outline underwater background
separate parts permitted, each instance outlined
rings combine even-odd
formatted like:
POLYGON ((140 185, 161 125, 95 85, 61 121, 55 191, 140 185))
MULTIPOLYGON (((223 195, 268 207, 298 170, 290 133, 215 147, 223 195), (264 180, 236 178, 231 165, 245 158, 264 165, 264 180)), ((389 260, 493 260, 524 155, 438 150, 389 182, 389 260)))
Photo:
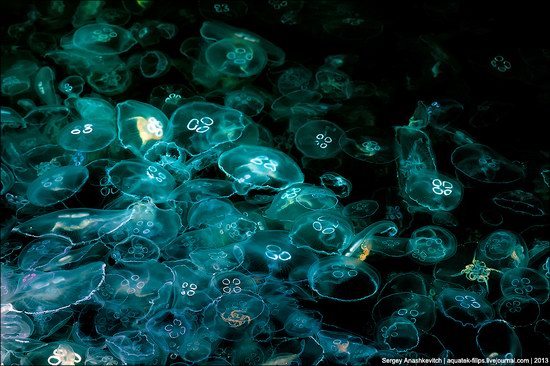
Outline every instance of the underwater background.
POLYGON ((548 363, 550 344, 548 310, 550 267, 550 155, 548 127, 550 120, 550 33, 543 6, 535 2, 510 5, 501 2, 417 1, 198 0, 44 1, 1 2, 1 19, 1 360, 3 365, 352 365, 406 363, 548 363))

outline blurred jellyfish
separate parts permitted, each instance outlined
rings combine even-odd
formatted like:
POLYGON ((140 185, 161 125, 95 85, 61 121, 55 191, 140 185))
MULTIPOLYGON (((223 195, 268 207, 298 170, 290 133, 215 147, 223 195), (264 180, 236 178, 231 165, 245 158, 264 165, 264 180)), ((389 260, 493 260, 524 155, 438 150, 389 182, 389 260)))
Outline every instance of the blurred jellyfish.
POLYGON ((517 190, 502 192, 493 197, 492 201, 498 206, 518 214, 537 217, 547 215, 542 201, 537 196, 530 192, 522 191, 524 190, 517 190))
POLYGON ((504 320, 497 319, 483 323, 477 332, 476 340, 477 346, 482 355, 490 359, 515 359, 522 356, 522 348, 521 343, 513 327, 504 320))
POLYGON ((339 198, 345 198, 349 196, 351 192, 352 186, 351 182, 344 177, 336 173, 330 172, 325 172, 320 178, 322 186, 330 189, 334 191, 339 198))
POLYGON ((142 75, 146 78, 157 78, 164 75, 169 71, 170 63, 171 63, 167 55, 160 51, 148 51, 139 59, 139 68, 142 75))
POLYGON ((45 104, 50 105, 56 105, 60 103, 59 97, 56 93, 55 82, 55 75, 53 70, 49 67, 45 66, 38 70, 37 74, 35 76, 34 83, 35 91, 39 97, 45 104))
POLYGON ((340 152, 340 148, 338 142, 344 131, 337 125, 332 122, 323 120, 313 120, 307 122, 296 131, 295 138, 295 145, 304 155, 304 156, 316 159, 325 159, 333 157, 340 152))
POLYGON ((279 91, 283 96, 294 91, 304 89, 312 89, 312 79, 313 75, 311 71, 303 66, 295 66, 287 69, 281 74, 277 80, 277 87, 279 91))
POLYGON ((365 129, 367 128, 356 127, 346 131, 340 138, 338 142, 342 150, 348 155, 356 159, 376 164, 385 164, 394 161, 397 157, 397 156, 394 150, 394 142, 380 131, 372 128, 365 129))
POLYGON ((264 96, 257 90, 249 87, 227 93, 224 99, 224 104, 229 107, 240 111, 248 116, 253 117, 259 114, 263 110, 264 106, 264 96))
POLYGON ((366 299, 372 296, 378 291, 380 284, 380 279, 376 270, 366 263, 357 259, 341 256, 331 256, 320 259, 311 266, 308 273, 308 282, 310 286, 319 296, 324 297, 338 301, 358 301, 366 299))

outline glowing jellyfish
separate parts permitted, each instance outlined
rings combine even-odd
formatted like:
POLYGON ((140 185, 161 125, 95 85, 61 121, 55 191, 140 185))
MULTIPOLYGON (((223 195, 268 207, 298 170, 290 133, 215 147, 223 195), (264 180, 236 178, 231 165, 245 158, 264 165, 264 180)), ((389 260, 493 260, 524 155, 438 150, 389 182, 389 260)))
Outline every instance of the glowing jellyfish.
POLYGON ((466 290, 448 287, 444 289, 437 297, 437 305, 439 310, 448 318, 465 326, 469 325, 475 328, 480 327, 484 322, 494 318, 494 310, 491 304, 482 296, 466 290))
POLYGON ((320 102, 322 98, 322 94, 316 91, 298 89, 282 96, 276 99, 271 106, 273 118, 278 119, 289 117, 297 115, 314 116, 326 114, 327 110, 320 102))
POLYGON ((190 179, 190 174, 185 165, 186 155, 185 151, 175 143, 173 142, 158 141, 147 150, 144 155, 144 159, 157 164, 163 167, 172 173, 177 180, 184 181, 190 179))
POLYGON ((116 114, 115 109, 111 103, 104 99, 96 97, 84 97, 82 98, 78 98, 75 102, 74 107, 76 110, 84 120, 96 120, 109 121, 113 124, 116 124, 116 114))
POLYGON ((281 74, 277 80, 277 87, 279 91, 283 96, 294 91, 304 89, 311 89, 313 84, 312 81, 313 74, 310 70, 303 66, 295 66, 287 69, 281 74))
POLYGON ((28 270, 34 270, 49 271, 53 269, 60 269, 61 266, 70 264, 85 256, 91 247, 85 247, 81 253, 71 253, 72 244, 69 239, 46 235, 29 243, 20 253, 18 260, 19 269, 28 270), (76 254, 77 258, 74 258, 76 254))
POLYGON ((408 178, 418 172, 423 170, 436 171, 435 157, 432 148, 431 141, 428 135, 424 132, 410 127, 401 126, 395 128, 396 146, 398 157, 397 163, 398 167, 398 176, 400 187, 403 189, 408 178))
POLYGON ((308 281, 310 286, 319 296, 328 298, 339 301, 358 301, 366 299, 372 296, 378 291, 380 284, 380 279, 376 270, 365 262, 353 258, 342 256, 331 256, 320 259, 311 266, 308 275, 308 281))
POLYGON ((436 171, 424 170, 420 170, 410 174, 405 183, 405 194, 412 200, 421 206, 433 211, 450 211, 459 206, 463 196, 463 189, 461 184, 456 180, 436 171))
POLYGON ((9 192, 9 191, 13 186, 15 182, 14 176, 12 172, 7 166, 2 163, 1 166, 0 170, 1 176, 1 185, 0 194, 3 195, 9 192))
POLYGON ((305 183, 293 185, 290 187, 281 191, 274 197, 270 206, 265 212, 266 216, 271 219, 291 223, 301 215, 312 211, 335 208, 338 204, 338 198, 332 190, 325 188, 305 183))
POLYGON ((414 323, 418 330, 426 332, 430 330, 435 325, 436 317, 436 307, 434 302, 430 297, 410 292, 398 292, 381 298, 373 307, 372 314, 374 321, 377 322, 390 317, 403 317, 414 323))
POLYGON ((243 89, 234 91, 227 93, 224 99, 224 104, 229 107, 240 111, 248 116, 253 117, 259 114, 263 110, 264 106, 264 96, 258 91, 252 88, 243 88, 243 89))
POLYGON ((146 333, 136 330, 130 330, 117 333, 115 335, 106 338, 105 343, 111 353, 123 362, 127 364, 138 364, 142 363, 151 364, 164 363, 165 356, 161 352, 158 345, 154 341, 150 340, 146 333))
POLYGON ((459 225, 459 221, 457 217, 451 213, 450 212, 442 211, 436 211, 432 216, 432 222, 434 225, 450 227, 456 227, 459 225))
POLYGON ((239 111, 212 103, 202 102, 193 102, 182 105, 172 115, 170 120, 174 130, 174 139, 192 155, 197 155, 214 148, 222 144, 232 142, 238 140, 241 136, 245 128, 244 115, 239 111))
POLYGON ((340 70, 330 67, 322 67, 316 72, 315 77, 316 85, 319 91, 326 97, 335 100, 343 100, 348 99, 352 96, 353 88, 350 78, 347 74, 340 70))
POLYGON ((544 304, 548 300, 550 291, 550 284, 547 278, 540 272, 526 267, 511 268, 503 274, 500 281, 500 285, 503 296, 525 296, 533 299, 540 304, 544 304))
POLYGON ((58 341, 45 344, 44 346, 37 349, 32 352, 28 352, 25 356, 21 358, 21 363, 29 365, 48 365, 52 366, 59 365, 75 365, 80 363, 84 360, 86 353, 86 347, 76 343, 67 341, 58 341))
POLYGON ((529 260, 528 250, 522 237, 514 232, 506 230, 496 230, 479 241, 475 256, 477 260, 484 261, 487 265, 498 269, 519 267, 526 266, 529 260))
POLYGON ((377 325, 377 330, 376 337, 379 344, 384 348, 401 352, 407 351, 415 348, 419 344, 420 338, 418 330, 413 322, 405 317, 397 316, 393 316, 380 321, 377 325))
POLYGON ((217 248, 207 249, 197 249, 190 253, 191 261, 199 268, 206 273, 212 273, 212 274, 225 271, 231 271, 242 265, 244 258, 244 252, 240 246, 231 244, 226 246, 217 248))
POLYGON ((72 44, 76 47, 92 54, 105 56, 118 54, 126 52, 137 43, 132 34, 125 29, 116 25, 104 24, 96 24, 85 25, 77 29, 72 36, 72 44))
POLYGON ((222 295, 234 293, 240 293, 243 291, 255 293, 257 292, 258 287, 253 277, 242 273, 238 271, 228 271, 226 272, 220 272, 213 275, 211 281, 211 285, 218 293, 218 295, 222 295))
POLYGON ((342 254, 349 246, 354 236, 354 230, 349 220, 337 212, 328 210, 316 210, 305 214, 296 219, 289 236, 293 245, 299 248, 304 247, 323 254, 342 254))
POLYGON ((108 170, 108 176, 114 186, 124 193, 136 197, 144 197, 149 196, 156 202, 162 202, 167 200, 169 194, 175 187, 175 181, 171 174, 159 165, 142 160, 123 160, 108 170))
POLYGON ((525 174, 524 170, 519 166, 509 161, 486 145, 475 143, 461 146, 454 150, 451 156, 451 160, 457 171, 460 173, 459 178, 464 177, 472 179, 477 182, 501 184, 514 182, 522 178, 525 174))
POLYGON ((293 311, 286 319, 284 325, 284 329, 289 336, 302 337, 307 337, 312 336, 318 333, 321 330, 323 315, 317 311, 309 310, 300 310, 293 311))
POLYGON ((192 325, 187 314, 183 311, 178 309, 165 309, 167 310, 162 310, 149 318, 145 326, 148 333, 152 336, 154 340, 161 348, 165 352, 177 353, 180 344, 186 341, 192 329, 192 325))
POLYGON ((353 334, 340 331, 326 330, 324 329, 318 332, 319 343, 323 350, 323 358, 332 363, 345 365, 346 364, 367 364, 369 359, 381 351, 372 345, 364 344, 364 340, 360 337, 353 334))
POLYGON ((227 198, 235 194, 234 193, 233 185, 230 181, 204 178, 199 178, 190 180, 183 183, 172 191, 169 196, 171 200, 183 202, 197 203, 206 200, 217 198, 227 198))
POLYGON ((88 179, 89 175, 87 168, 80 166, 68 166, 49 170, 35 180, 28 186, 27 195, 30 202, 34 205, 44 207, 53 205, 66 200, 78 192, 88 179))
POLYGON ((16 339, 23 340, 30 337, 33 333, 35 327, 33 322, 29 316, 23 313, 15 312, 13 308, 8 305, 3 305, 0 320, 0 328, 2 331, 2 341, 6 341, 16 339))
POLYGON ((152 241, 143 237, 137 236, 132 236, 124 241, 115 245, 111 253, 112 258, 117 262, 138 262, 152 260, 158 260, 160 255, 158 246, 152 241))
POLYGON ((353 220, 362 219, 369 217, 375 214, 379 208, 378 202, 373 200, 360 200, 348 204, 344 207, 342 213, 346 216, 353 220))
POLYGON ((85 84, 85 80, 80 76, 76 75, 68 76, 59 82, 58 87, 59 91, 63 93, 68 96, 79 96, 83 92, 85 84))
POLYGON ((349 180, 342 176, 336 173, 331 172, 327 172, 322 174, 320 178, 322 187, 328 188, 335 192, 339 198, 345 198, 349 196, 352 188, 352 184, 349 180))
POLYGON ((166 74, 169 70, 171 62, 166 54, 160 51, 148 51, 139 59, 139 68, 142 75, 146 78, 157 78, 166 74))
POLYGON ((45 104, 50 105, 58 105, 60 101, 59 97, 56 93, 56 89, 54 84, 55 80, 55 75, 53 70, 48 66, 43 67, 36 73, 34 83, 35 91, 39 97, 45 104))
POLYGON ((119 140, 124 147, 130 150, 136 155, 140 157, 151 145, 160 140, 170 140, 171 136, 171 124, 166 117, 163 112, 148 104, 132 100, 127 100, 116 105, 118 117, 117 116, 118 134, 119 140))
POLYGON ((110 145, 116 137, 116 127, 110 120, 97 120, 83 120, 70 123, 60 131, 58 141, 59 145, 65 149, 71 151, 91 152, 100 150, 110 145))
POLYGON ((392 257, 401 257, 409 254, 409 246, 408 248, 409 239, 396 236, 398 232, 397 226, 394 222, 386 220, 382 220, 373 223, 354 236, 349 247, 345 251, 344 256, 349 257, 357 258, 364 261, 371 253, 377 253, 392 257))
POLYGON ((522 356, 522 348, 520 340, 512 326, 503 320, 498 319, 485 322, 477 331, 476 340, 477 346, 482 355, 487 358, 492 360, 499 359, 509 359, 513 360, 522 356))
POLYGON ((513 212, 517 214, 529 216, 538 217, 546 215, 544 204, 535 194, 518 189, 510 191, 502 192, 493 197, 492 201, 498 206, 513 212))
POLYGON ((287 155, 275 149, 263 146, 241 145, 223 153, 219 158, 218 163, 219 168, 230 178, 235 182, 236 189, 239 194, 245 193, 251 189, 271 189, 277 191, 285 189, 294 184, 303 182, 304 177, 298 165, 287 155))
POLYGON ((453 233, 446 229, 445 228, 433 225, 429 225, 416 229, 412 234, 409 243, 410 256, 414 260, 422 264, 431 265, 449 258, 455 254, 457 249, 457 240, 453 233))
POLYGON ((309 121, 297 130, 295 136, 295 146, 307 157, 318 159, 327 159, 335 156, 340 152, 340 148, 338 142, 344 131, 337 125, 329 121, 321 120, 316 120, 312 121, 309 121))
POLYGON ((256 75, 262 72, 267 63, 267 56, 265 51, 255 43, 249 42, 236 38, 227 38, 218 41, 208 46, 205 52, 206 61, 211 68, 224 75, 239 77, 248 77, 256 75))
POLYGON ((3 95, 10 96, 18 95, 24 93, 30 89, 31 85, 31 77, 35 74, 38 69, 38 66, 33 56, 27 52, 23 52, 13 55, 4 55, 1 77, 1 91, 3 95))
POLYGON ((513 326, 518 327, 523 327, 535 324, 541 315, 540 306, 538 302, 530 296, 523 294, 512 295, 504 296, 497 302, 496 307, 497 312, 501 318, 513 326))

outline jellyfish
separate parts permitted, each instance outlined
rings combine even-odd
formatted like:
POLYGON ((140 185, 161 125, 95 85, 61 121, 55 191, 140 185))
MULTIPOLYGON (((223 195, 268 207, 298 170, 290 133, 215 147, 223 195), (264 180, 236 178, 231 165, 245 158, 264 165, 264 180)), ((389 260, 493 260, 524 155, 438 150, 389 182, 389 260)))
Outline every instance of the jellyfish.
POLYGON ((308 282, 310 286, 319 296, 338 301, 350 302, 363 300, 372 296, 378 291, 380 284, 380 279, 376 270, 368 264, 360 260, 343 256, 329 256, 316 261, 310 268, 308 274, 308 282))
POLYGON ((521 267, 526 265, 529 260, 529 254, 525 242, 521 236, 511 231, 498 229, 480 240, 476 251, 476 255, 477 260, 483 261, 487 264, 498 269, 521 267))
POLYGON ((67 341, 58 341, 49 343, 31 352, 26 353, 21 359, 21 364, 36 365, 45 364, 49 365, 78 364, 84 359, 86 352, 86 347, 76 343, 67 341))
POLYGON ((137 43, 132 34, 125 29, 117 25, 96 23, 85 25, 77 29, 72 36, 72 46, 95 55, 107 56, 120 54, 126 52, 137 43))
POLYGON ((525 267, 516 267, 508 270, 504 272, 501 278, 500 283, 501 290, 504 296, 516 295, 525 296, 533 299, 540 304, 544 304, 548 300, 550 291, 550 285, 548 279, 538 271, 525 267))
POLYGON ((398 158, 397 160, 399 184, 402 190, 404 189, 407 179, 420 171, 428 170, 429 171, 436 171, 436 166, 434 154, 432 149, 431 140, 425 132, 409 127, 402 126, 395 128, 396 143, 398 158))
POLYGON ((371 216, 375 214, 379 208, 378 202, 373 200, 360 200, 348 204, 344 207, 342 213, 347 217, 353 220, 363 219, 371 216))
POLYGON ((157 78, 162 76, 168 72, 171 64, 170 60, 166 54, 160 51, 148 51, 139 59, 139 68, 143 77, 148 78, 157 78))
POLYGON ((327 254, 342 254, 348 248, 354 236, 354 230, 349 220, 337 212, 328 210, 318 210, 305 214, 297 218, 293 225, 289 236, 292 244, 299 248, 305 247, 318 253, 327 254))
POLYGON ((177 354, 178 352, 179 345, 183 343, 188 339, 193 328, 188 316, 185 311, 177 309, 165 309, 155 314, 148 319, 145 327, 148 333, 160 347, 163 351, 177 354))
POLYGON ((287 155, 275 149, 263 146, 241 145, 230 150, 226 151, 219 157, 218 164, 219 168, 231 179, 235 182, 235 186, 238 194, 243 194, 252 189, 270 189, 276 191, 280 191, 289 187, 294 184, 303 182, 304 177, 298 165, 287 155))
POLYGON ((457 249, 457 240, 453 233, 442 227, 433 225, 429 225, 416 229, 412 234, 409 243, 410 256, 415 261, 422 264, 431 265, 449 258, 455 254, 457 249))
POLYGON ((493 203, 500 207, 513 212, 517 214, 536 217, 545 216, 546 212, 543 203, 535 194, 518 189, 499 193, 492 199, 493 203))
POLYGON ((383 220, 373 223, 354 236, 349 246, 343 254, 347 257, 357 258, 360 260, 366 260, 371 253, 378 253, 392 257, 399 257, 407 255, 410 249, 408 244, 410 239, 397 237, 398 229, 393 221, 383 220))
POLYGON ((137 236, 131 236, 122 242, 115 245, 111 253, 111 256, 115 261, 124 263, 129 262, 136 262, 152 260, 159 260, 160 252, 158 246, 152 241, 143 237, 137 236))
POLYGON ((60 101, 55 89, 54 82, 55 84, 55 76, 54 72, 50 67, 44 66, 38 70, 35 76, 34 85, 35 91, 41 100, 47 105, 58 105, 60 101))
POLYGON ((498 319, 484 322, 477 331, 476 339, 476 343, 479 350, 483 356, 489 359, 515 359, 522 356, 522 348, 520 340, 513 327, 504 320, 498 319))
POLYGON ((191 261, 199 268, 206 273, 210 273, 214 274, 220 272, 233 270, 242 265, 244 258, 244 253, 241 247, 237 245, 230 244, 222 247, 212 248, 197 249, 190 253, 191 261))
POLYGON ((364 340, 358 336, 348 332, 329 330, 322 329, 317 335, 319 340, 319 344, 323 350, 323 356, 326 357, 329 362, 343 365, 350 364, 367 364, 369 359, 380 351, 371 344, 364 344, 364 340))
POLYGON ((540 305, 536 300, 528 295, 522 294, 511 294, 502 297, 496 304, 496 310, 500 317, 514 327, 521 327, 530 326, 536 323, 541 314, 540 305))
POLYGON ((451 155, 451 160, 456 169, 459 178, 464 178, 483 183, 504 184, 514 182, 522 178, 525 174, 524 170, 519 166, 509 161, 489 147, 478 143, 464 145, 456 148, 451 155))
POLYGON ((208 66, 217 72, 224 75, 236 77, 248 77, 257 75, 263 71, 267 63, 267 55, 264 49, 259 46, 255 43, 238 38, 225 38, 211 44, 205 49, 205 58, 208 66))
POLYGON ((121 161, 108 170, 108 176, 113 185, 122 192, 133 197, 150 197, 156 202, 165 202, 170 192, 174 189, 176 184, 174 179, 170 173, 160 165, 142 160, 133 159, 121 161))
POLYGON ((325 97, 335 100, 343 100, 351 98, 353 91, 353 86, 349 76, 345 72, 331 67, 324 66, 319 68, 315 75, 315 79, 317 88, 325 97))
POLYGON ((256 282, 252 276, 242 273, 238 271, 229 271, 225 272, 219 272, 212 276, 210 287, 215 289, 219 296, 234 293, 239 293, 243 291, 248 292, 257 293, 258 289, 256 282))
POLYGON ((454 321, 459 323, 463 326, 471 326, 475 328, 479 327, 485 322, 494 318, 494 310, 491 304, 483 297, 475 293, 466 290, 448 287, 444 289, 437 297, 437 306, 444 316, 454 321))
POLYGON ((224 105, 234 109, 238 110, 247 115, 251 117, 256 116, 261 113, 264 108, 264 97, 260 91, 252 88, 247 87, 240 90, 232 91, 226 94, 224 101, 224 105))
POLYGON ((160 351, 158 344, 152 340, 150 340, 146 333, 139 330, 129 330, 116 333, 115 335, 106 338, 105 343, 112 354, 126 364, 155 364, 164 363, 167 355, 160 351))
POLYGON ((310 117, 320 116, 326 114, 328 111, 328 107, 320 102, 322 98, 322 94, 316 91, 304 89, 298 89, 282 96, 278 98, 271 104, 272 116, 276 120, 284 118, 288 118, 296 115, 310 117))
POLYGON ((409 175, 405 182, 405 193, 407 197, 421 206, 432 211, 450 211, 456 208, 462 200, 463 194, 463 189, 461 184, 456 180, 436 171, 424 170, 417 170, 409 175))
POLYGON ((235 194, 232 183, 228 181, 215 179, 203 178, 198 178, 196 179, 189 180, 176 187, 170 194, 169 199, 176 201, 195 203, 211 199, 222 198, 229 198, 235 194))
POLYGON ((60 92, 61 92, 69 97, 78 97, 84 91, 85 81, 81 76, 77 75, 70 75, 61 80, 58 84, 58 88, 60 92))
POLYGON ((1 91, 4 96, 15 96, 27 92, 31 87, 31 77, 36 73, 39 68, 34 57, 27 52, 21 52, 14 54, 4 55, 2 63, 1 84, 1 91))
POLYGON ((298 65, 300 66, 294 66, 287 69, 278 77, 277 82, 277 87, 279 91, 283 96, 297 90, 308 89, 312 89, 313 84, 312 80, 313 76, 312 72, 304 66, 298 65))
POLYGON ((44 207, 53 205, 66 200, 78 192, 88 179, 89 175, 88 171, 85 167, 79 166, 67 166, 48 170, 45 174, 40 176, 29 185, 27 191, 27 195, 31 203, 37 206, 44 207))
POLYGON ((374 306, 372 312, 373 319, 377 323, 387 318, 394 317, 402 317, 407 319, 413 323, 417 329, 424 332, 428 332, 435 325, 436 317, 436 307, 434 302, 430 297, 412 292, 399 292, 382 297, 374 306))
POLYGON ((338 142, 344 131, 338 126, 332 122, 323 120, 313 120, 307 122, 296 131, 295 138, 295 145, 304 155, 304 156, 316 159, 327 159, 335 156, 340 152, 340 148, 338 142))
POLYGON ((79 114, 83 120, 93 120, 110 121, 112 125, 116 124, 116 115, 115 108, 106 100, 101 98, 95 97, 84 97, 78 98, 75 102, 74 107, 79 114))
POLYGON ((415 348, 420 343, 420 336, 417 328, 414 322, 413 322, 406 317, 396 316, 392 316, 387 318, 386 318, 377 323, 377 327, 376 338, 379 344, 384 348, 400 352, 404 352, 415 348))
POLYGON ((73 122, 67 125, 60 131, 58 141, 59 145, 65 149, 71 151, 91 152, 103 149, 111 144, 116 137, 116 129, 114 124, 109 120, 95 120, 84 120, 73 122))
MULTIPOLYGON (((217 0, 200 0, 199 3, 199 11, 201 15, 208 19, 236 19, 244 17, 247 13, 248 9, 248 5, 242 0, 219 1, 217 0)), ((238 361, 233 363, 239 363, 238 361)))

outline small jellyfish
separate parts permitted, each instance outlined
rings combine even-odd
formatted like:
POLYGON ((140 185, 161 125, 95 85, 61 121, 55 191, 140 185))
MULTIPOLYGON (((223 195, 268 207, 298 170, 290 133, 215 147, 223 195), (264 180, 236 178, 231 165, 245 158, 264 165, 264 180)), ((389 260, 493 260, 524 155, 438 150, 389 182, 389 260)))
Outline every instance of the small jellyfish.
POLYGON ((55 75, 53 70, 49 67, 45 66, 38 70, 35 76, 34 83, 35 91, 41 100, 47 105, 59 105, 60 99, 56 92, 54 82, 55 84, 55 75))
POLYGON ((132 34, 120 26, 108 24, 96 24, 85 25, 77 29, 72 36, 72 44, 76 47, 92 54, 104 56, 121 54, 127 51, 137 43, 132 34))
POLYGON ((463 189, 461 184, 456 180, 436 171, 424 170, 418 170, 411 173, 406 180, 405 185, 405 194, 412 200, 421 206, 433 211, 450 211, 456 208, 462 200, 463 194, 463 189))
POLYGON ((307 122, 296 131, 295 138, 295 146, 307 157, 317 159, 325 159, 335 157, 341 150, 338 141, 344 132, 340 127, 332 122, 324 120, 313 120, 307 122))
POLYGON ((139 262, 151 260, 158 260, 160 254, 158 246, 152 241, 144 237, 138 236, 130 236, 129 238, 115 245, 111 253, 111 257, 117 262, 127 263, 128 262, 139 262))
POLYGON ((349 220, 337 212, 328 210, 316 210, 305 214, 296 219, 290 232, 289 236, 293 245, 299 248, 304 247, 323 254, 342 254, 349 246, 354 236, 354 230, 349 220))
POLYGON ((119 190, 128 195, 136 197, 144 197, 149 196, 156 202, 162 202, 166 201, 171 191, 175 188, 176 182, 170 173, 160 165, 142 160, 133 159, 135 160, 125 160, 118 163, 108 170, 108 176, 112 184, 119 190))
POLYGON ((146 78, 157 78, 166 74, 169 70, 171 62, 166 54, 160 51, 148 51, 139 59, 139 68, 142 75, 146 78))
POLYGON ((413 292, 398 292, 383 297, 374 305, 372 312, 373 321, 378 322, 389 317, 404 317, 411 321, 421 331, 427 332, 435 326, 436 316, 436 307, 434 301, 428 296, 417 294, 413 292))
POLYGON ((267 64, 267 55, 263 48, 255 43, 250 42, 237 38, 225 38, 209 45, 205 51, 205 58, 208 65, 217 72, 224 75, 236 77, 248 77, 257 75, 261 73, 267 64))
POLYGON ((410 255, 412 259, 421 264, 431 265, 449 258, 455 254, 457 249, 457 240, 453 233, 446 229, 445 228, 433 225, 429 225, 417 229, 412 233, 409 245, 410 255))
POLYGON ((464 326, 468 325, 476 328, 480 326, 485 322, 494 318, 494 310, 491 304, 482 296, 466 290, 448 287, 444 289, 437 297, 437 306, 444 316, 464 326))
POLYGON ((105 344, 112 353, 115 356, 123 362, 127 364, 150 364, 165 363, 160 360, 161 354, 159 347, 152 339, 150 340, 146 333, 138 330, 129 330, 117 333, 112 336, 105 339, 105 344))
POLYGON ((109 121, 113 124, 116 124, 116 114, 115 109, 110 102, 104 99, 96 97, 82 97, 84 98, 79 98, 75 101, 74 106, 76 110, 80 115, 83 120, 102 120, 109 121))
POLYGON ((371 216, 375 214, 379 208, 378 202, 373 200, 360 200, 348 204, 344 207, 342 213, 347 217, 353 220, 363 219, 371 216))
POLYGON ((334 100, 343 100, 351 98, 353 91, 353 86, 349 76, 342 71, 331 67, 321 67, 315 74, 316 85, 318 90, 327 98, 334 100))
POLYGON ((340 138, 338 142, 342 150, 348 155, 356 159, 370 163, 377 164, 385 164, 396 160, 397 156, 394 150, 394 141, 381 131, 368 127, 370 128, 353 128, 346 131, 340 138))
POLYGON ((336 173, 331 172, 327 172, 320 176, 321 185, 326 188, 330 189, 336 193, 339 198, 345 198, 349 196, 352 188, 352 184, 349 180, 342 176, 336 173))
POLYGON ((334 300, 347 302, 364 300, 372 296, 378 291, 380 284, 380 278, 376 270, 368 264, 360 260, 343 256, 329 256, 324 258, 320 259, 311 266, 308 273, 308 282, 310 286, 319 296, 329 298, 334 300))
POLYGON ((397 316, 391 316, 391 317, 384 319, 377 324, 376 338, 379 344, 384 348, 400 352, 404 352, 415 348, 420 343, 420 335, 416 326, 412 321, 405 317, 397 316))
POLYGON ((287 69, 278 77, 277 82, 277 87, 279 91, 283 96, 294 91, 304 89, 311 89, 313 85, 312 81, 313 75, 310 70, 303 66, 295 66, 287 69))
POLYGON ((218 166, 225 174, 235 182, 237 193, 242 194, 247 192, 252 189, 268 189, 280 191, 289 187, 294 184, 303 182, 304 176, 299 167, 289 156, 275 149, 263 146, 245 145, 241 145, 225 152, 218 158, 218 166))
POLYGON ((503 274, 500 281, 500 285, 503 296, 525 296, 533 299, 540 304, 544 304, 548 300, 550 291, 550 285, 548 280, 541 272, 525 267, 511 268, 503 274))
POLYGON ((59 82, 58 87, 59 91, 68 96, 78 96, 84 91, 85 81, 81 76, 76 75, 68 76, 59 82))
POLYGON ((261 113, 264 108, 264 96, 258 91, 252 88, 242 88, 244 89, 233 91, 227 93, 224 99, 224 104, 229 107, 238 110, 247 115, 251 117, 256 116, 261 113))
POLYGON ((50 206, 63 201, 69 198, 79 191, 89 178, 89 174, 87 168, 82 166, 67 166, 63 167, 51 169, 35 179, 28 187, 27 194, 29 201, 34 205, 42 207, 50 206))
POLYGON ((116 138, 116 126, 109 120, 95 120, 82 120, 73 122, 65 126, 59 133, 58 142, 60 146, 69 151, 94 152, 105 148, 111 144, 116 138))
POLYGON ((517 214, 536 217, 545 216, 546 214, 543 202, 538 197, 532 193, 517 189, 510 191, 502 192, 493 197, 492 201, 498 206, 513 212, 517 214))
POLYGON ((475 257, 479 260, 484 262, 489 266, 499 269, 519 267, 526 266, 529 260, 529 255, 527 247, 522 237, 514 232, 506 230, 496 230, 480 240, 476 249, 475 257))

